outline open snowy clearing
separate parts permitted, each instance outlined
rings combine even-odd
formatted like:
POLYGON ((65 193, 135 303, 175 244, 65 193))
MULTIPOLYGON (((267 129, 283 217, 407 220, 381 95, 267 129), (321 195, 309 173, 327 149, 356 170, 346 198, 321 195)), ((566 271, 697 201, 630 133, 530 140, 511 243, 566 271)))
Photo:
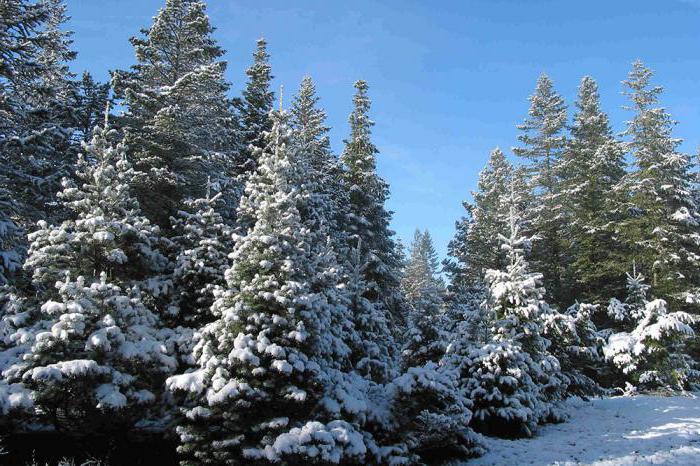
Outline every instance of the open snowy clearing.
POLYGON ((700 397, 691 396, 658 397, 652 396, 638 396, 601 399, 585 402, 578 400, 571 404, 571 419, 566 423, 541 427, 536 438, 523 440, 485 439, 489 452, 483 457, 464 463, 470 465, 596 465, 600 466, 625 465, 700 465, 700 397))

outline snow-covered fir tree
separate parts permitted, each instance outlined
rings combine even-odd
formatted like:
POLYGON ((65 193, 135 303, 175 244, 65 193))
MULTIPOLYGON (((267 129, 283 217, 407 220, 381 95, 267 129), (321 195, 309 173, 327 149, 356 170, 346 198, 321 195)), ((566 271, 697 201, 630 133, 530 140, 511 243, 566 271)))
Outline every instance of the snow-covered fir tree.
POLYGON ((230 267, 228 255, 232 248, 232 229, 227 226, 218 210, 221 206, 221 193, 213 194, 210 185, 204 198, 185 201, 186 208, 178 212, 178 216, 172 219, 174 235, 172 239, 178 251, 175 261, 172 277, 173 300, 168 307, 168 314, 172 320, 187 326, 196 328, 212 320, 210 309, 214 301, 214 294, 217 287, 225 285, 224 272, 230 267))
POLYGON ((18 216, 19 207, 13 198, 13 194, 8 187, 7 181, 0 175, 0 206, 0 286, 8 285, 10 281, 21 268, 24 251, 23 242, 23 231, 19 225, 18 216))
POLYGON ((70 173, 69 162, 75 154, 71 151, 71 137, 75 121, 73 85, 67 62, 76 57, 71 48, 70 33, 61 30, 67 18, 65 7, 60 1, 50 0, 36 2, 23 0, 4 3, 0 12, 0 48, 3 52, 0 67, 0 164, 3 168, 0 174, 0 283, 14 278, 27 249, 25 233, 38 219, 61 217, 58 209, 47 207, 53 201, 60 178, 70 173))
POLYGON ((246 71, 247 78, 246 85, 242 93, 242 97, 234 102, 237 113, 240 151, 237 161, 237 171, 240 183, 245 184, 249 175, 255 170, 257 163, 257 153, 266 147, 265 134, 271 130, 272 123, 269 115, 273 108, 274 100, 274 94, 271 88, 271 82, 273 78, 270 62, 270 56, 267 50, 267 41, 263 38, 259 38, 256 44, 256 49, 253 55, 253 63, 246 71))
POLYGON ((122 142, 115 144, 109 140, 116 135, 114 130, 96 128, 91 142, 84 145, 84 153, 79 154, 75 180, 63 179, 63 189, 57 194, 62 205, 69 213, 69 218, 59 224, 49 224, 43 220, 38 223, 38 229, 29 235, 31 245, 24 267, 32 276, 33 285, 51 295, 55 281, 63 279, 68 271, 72 277, 82 276, 89 282, 105 272, 113 284, 122 285, 145 279, 154 273, 162 271, 167 266, 167 260, 160 251, 160 230, 141 214, 139 203, 131 193, 130 189, 135 173, 126 156, 126 148, 122 142))
POLYGON ((358 246, 349 250, 349 257, 345 264, 344 286, 353 323, 353 327, 357 334, 356 340, 351 340, 352 357, 351 357, 353 368, 368 379, 378 383, 384 383, 395 375, 395 349, 396 343, 390 328, 391 324, 383 306, 372 301, 365 296, 368 285, 365 276, 366 270, 370 265, 363 253, 362 243, 360 239, 358 246))
POLYGON ((31 392, 41 420, 71 430, 126 428, 146 416, 145 405, 154 406, 165 377, 175 371, 176 363, 169 345, 164 341, 158 316, 148 309, 138 286, 141 279, 164 267, 165 259, 158 249, 158 229, 141 216, 137 201, 130 195, 129 186, 133 173, 122 144, 112 144, 113 130, 96 128, 92 139, 78 159, 76 181, 65 179, 58 198, 69 213, 69 219, 55 226, 41 221, 38 229, 30 235, 31 245, 25 267, 32 275, 33 289, 9 298, 1 319, 4 328, 3 375, 12 386, 22 385, 31 392))
POLYGON ((20 344, 24 343, 29 347, 19 360, 5 369, 3 375, 10 383, 21 384, 30 391, 41 420, 63 429, 81 432, 118 430, 127 428, 146 417, 145 408, 154 405, 164 378, 175 370, 176 362, 158 338, 158 318, 143 305, 137 292, 123 289, 109 282, 106 272, 102 272, 98 280, 88 281, 81 276, 73 280, 68 272, 64 279, 56 282, 56 298, 41 303, 37 318, 28 333, 13 336, 20 344))
POLYGON ((631 273, 626 273, 626 296, 623 302, 614 297, 610 299, 607 309, 608 316, 614 324, 614 328, 618 330, 631 331, 636 326, 636 322, 642 318, 646 304, 648 303, 648 295, 650 287, 646 282, 644 276, 636 270, 636 263, 631 273))
POLYGON ((469 425, 480 433, 504 437, 529 437, 534 435, 537 426, 546 416, 548 408, 541 395, 540 384, 549 377, 540 366, 519 344, 508 341, 493 341, 482 346, 475 346, 469 338, 461 338, 452 342, 448 348, 447 356, 443 362, 455 375, 457 386, 465 398, 471 401, 472 419, 469 425))
POLYGON ((480 456, 485 451, 470 426, 472 420, 471 401, 458 387, 451 366, 446 370, 432 362, 409 368, 389 384, 387 390, 390 394, 393 408, 393 435, 395 440, 405 445, 408 454, 402 464, 441 464, 448 460, 480 456))
POLYGON ((662 89, 651 84, 652 72, 637 61, 624 84, 633 114, 621 141, 614 135, 593 77, 581 79, 572 124, 567 126, 567 107, 546 75, 540 76, 514 152, 525 162, 515 167, 498 148, 492 151, 440 269, 429 233, 417 231, 408 259, 389 227, 388 184, 378 176, 367 83, 356 82, 349 134, 339 158, 332 151, 327 120, 312 79, 305 76, 288 112, 273 110, 272 74, 266 40, 258 39, 241 97, 230 98, 222 49, 217 45, 204 0, 166 0, 149 27, 134 39, 136 66, 112 74, 115 93, 87 72, 78 79, 68 67, 75 55, 63 0, 0 0, 0 427, 4 434, 21 429, 53 429, 58 436, 121 439, 146 429, 158 436, 175 427, 183 464, 365 464, 390 465, 435 464, 481 454, 478 432, 505 437, 531 437, 541 423, 563 420, 560 403, 567 396, 587 397, 627 390, 683 390, 700 388, 700 315, 700 178, 696 158, 682 153, 671 116, 659 104, 662 89), (107 129, 112 100, 125 110, 107 129))
POLYGON ((693 193, 694 178, 692 161, 688 155, 679 152, 678 147, 681 141, 673 137, 672 131, 675 124, 670 115, 657 103, 663 88, 651 85, 652 72, 638 60, 633 66, 625 83, 631 103, 630 107, 635 113, 624 134, 630 138, 629 146, 634 158, 634 169, 623 177, 615 188, 623 198, 619 213, 622 217, 615 229, 615 234, 623 244, 621 249, 625 259, 622 265, 629 269, 634 260, 639 271, 650 279, 656 294, 676 307, 683 306, 688 296, 700 283, 700 237, 697 232, 700 219, 693 193))
POLYGON ((572 279, 567 283, 571 293, 576 296, 602 304, 607 298, 620 290, 618 266, 619 260, 619 246, 611 232, 615 219, 611 214, 616 208, 617 197, 613 189, 625 173, 625 146, 614 138, 607 115, 601 109, 597 83, 587 75, 581 80, 571 132, 566 153, 558 167, 561 185, 560 195, 563 204, 568 213, 568 220, 562 234, 565 238, 566 246, 572 255, 568 275, 572 279))
POLYGON ((557 358, 561 369, 561 376, 568 395, 585 397, 603 394, 600 378, 609 375, 602 352, 602 348, 605 342, 604 336, 598 330, 593 321, 595 315, 598 311, 598 305, 577 302, 564 312, 550 312, 544 315, 542 330, 543 336, 549 340, 550 344, 548 351, 557 358))
POLYGON ((532 435, 534 426, 539 422, 557 420, 561 418, 555 404, 562 399, 566 388, 557 358, 548 351, 550 343, 543 335, 545 319, 554 312, 544 299, 545 289, 541 286, 542 274, 530 272, 524 254, 529 245, 529 239, 521 233, 518 199, 513 186, 506 204, 509 210, 508 235, 500 235, 501 247, 505 252, 507 264, 503 270, 486 270, 485 279, 488 287, 487 298, 483 304, 486 316, 491 322, 490 334, 495 342, 462 355, 472 362, 473 367, 467 366, 465 375, 466 388, 475 404, 475 416, 483 424, 480 428, 486 431, 504 429, 506 435, 532 435), (523 412, 512 409, 520 403, 526 403, 523 412), (510 428, 503 427, 504 423, 513 422, 510 428))
POLYGON ((438 274, 438 259, 429 232, 416 230, 410 249, 408 261, 402 275, 401 287, 407 302, 408 311, 407 326, 407 333, 402 351, 402 363, 404 367, 422 366, 429 361, 438 362, 443 355, 447 344, 446 319, 443 300, 444 292, 444 284, 438 274))
MULTIPOLYGON (((138 62, 128 71, 119 71, 113 74, 112 83, 118 98, 122 99, 127 109, 119 124, 127 131, 129 145, 135 167, 143 173, 135 182, 137 196, 147 217, 161 226, 167 226, 169 217, 175 213, 181 201, 188 197, 201 197, 208 175, 225 176, 229 173, 233 155, 229 152, 235 141, 235 131, 231 103, 226 94, 229 86, 224 77, 226 63, 220 59, 224 52, 212 37, 213 29, 207 16, 204 2, 191 0, 167 0, 165 5, 154 18, 152 26, 141 31, 141 36, 131 38, 138 62)), ((226 183, 228 179, 216 180, 226 183)))
POLYGON ((688 388, 689 378, 693 371, 692 363, 684 352, 684 342, 695 335, 693 327, 698 321, 697 317, 682 311, 670 311, 667 302, 661 299, 649 300, 647 296, 650 286, 646 284, 643 276, 635 271, 631 274, 627 274, 627 297, 623 303, 613 297, 607 310, 611 318, 618 322, 623 330, 609 335, 603 350, 605 357, 625 376, 615 382, 620 387, 624 381, 638 388, 649 389, 659 388, 682 389, 688 388))
POLYGON ((463 203, 468 215, 457 224, 457 233, 449 245, 450 257, 447 267, 452 283, 461 282, 473 284, 482 281, 485 270, 502 268, 505 258, 498 239, 498 234, 505 234, 507 226, 507 212, 504 212, 504 202, 509 193, 509 188, 513 172, 513 168, 501 150, 497 148, 491 152, 486 167, 479 173, 478 190, 472 193, 473 201, 463 203))
POLYGON ((342 188, 340 166, 339 161, 331 151, 325 111, 318 107, 319 98, 316 93, 315 86, 311 77, 307 76, 302 81, 298 93, 293 99, 290 114, 290 126, 292 130, 292 145, 298 162, 303 164, 306 175, 304 182, 313 194, 311 208, 316 209, 319 215, 323 217, 330 232, 336 251, 344 250, 347 246, 347 241, 342 226, 343 207, 348 203, 347 195, 342 188))
POLYGON ((369 113, 371 102, 368 96, 368 84, 364 81, 356 81, 355 86, 356 92, 353 98, 354 108, 349 117, 350 129, 350 136, 345 142, 345 147, 340 158, 344 168, 343 177, 343 188, 348 194, 349 198, 343 227, 349 237, 349 248, 359 248, 367 263, 363 268, 366 284, 365 296, 373 305, 382 307, 392 325, 398 330, 404 319, 399 289, 399 276, 400 260, 396 244, 389 226, 391 214, 384 206, 389 194, 387 183, 376 173, 376 158, 378 151, 371 138, 371 129, 374 123, 369 117, 369 113))
POLYGON ((564 101, 554 88, 551 79, 543 74, 538 79, 535 91, 530 97, 530 107, 526 121, 517 127, 522 133, 517 137, 523 146, 513 148, 514 153, 528 161, 529 184, 533 192, 533 203, 527 214, 529 222, 528 232, 534 239, 531 253, 533 264, 543 275, 544 285, 556 304, 564 301, 562 283, 565 265, 568 259, 565 258, 561 235, 562 227, 565 223, 565 212, 561 204, 558 168, 566 148, 566 137, 564 133, 567 121, 567 110, 564 101))
POLYGON ((267 148, 257 153, 258 167, 247 183, 238 213, 245 223, 252 225, 246 235, 238 239, 231 254, 232 266, 226 273, 227 288, 220 295, 211 310, 218 319, 200 330, 195 351, 198 370, 168 380, 171 390, 190 392, 195 405, 184 409, 185 419, 178 429, 185 464, 241 464, 279 462, 315 464, 362 462, 366 451, 362 436, 350 423, 326 418, 320 402, 326 393, 324 369, 331 357, 337 357, 330 328, 337 289, 331 276, 338 270, 327 252, 326 238, 313 228, 317 223, 301 214, 308 197, 301 184, 300 175, 288 148, 290 132, 287 126, 287 113, 279 111, 273 114, 273 127, 267 136, 267 148))
MULTIPOLYGON (((464 203, 468 214, 457 222, 455 235, 448 245, 448 259, 443 262, 444 269, 449 278, 448 292, 446 296, 448 320, 448 325, 454 334, 470 336, 474 342, 486 343, 488 339, 488 317, 484 315, 485 310, 481 305, 486 297, 487 288, 484 281, 484 274, 487 269, 505 266, 505 252, 501 249, 498 235, 507 233, 509 207, 507 205, 512 190, 519 211, 524 212, 528 210, 531 197, 526 175, 526 170, 523 166, 511 167, 500 150, 493 150, 488 166, 480 174, 479 191, 473 193, 474 203, 464 203), (505 187, 500 183, 506 183, 505 187)), ((527 225, 526 220, 522 219, 520 224, 527 225)))

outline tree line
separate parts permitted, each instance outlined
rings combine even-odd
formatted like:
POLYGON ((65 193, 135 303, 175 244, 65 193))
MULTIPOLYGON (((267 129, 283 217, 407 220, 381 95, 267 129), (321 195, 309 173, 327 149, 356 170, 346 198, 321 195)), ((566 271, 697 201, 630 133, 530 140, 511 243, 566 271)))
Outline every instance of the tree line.
POLYGON ((418 231, 406 252, 390 228, 389 185, 377 174, 368 83, 357 80, 343 153, 334 155, 313 80, 306 76, 287 108, 275 102, 266 40, 258 39, 240 96, 231 97, 223 50, 217 45, 203 0, 166 0, 150 26, 131 39, 137 61, 130 69, 112 71, 110 83, 98 83, 87 73, 78 78, 68 68, 74 53, 66 8, 60 0, 12 0, 0 2, 0 309, 0 424, 6 432, 55 429, 70 435, 152 431, 177 438, 181 464, 433 464, 484 453, 479 434, 512 437, 533 436, 541 423, 565 421, 564 401, 571 396, 585 397, 642 390, 695 388, 698 346, 694 331, 700 298, 700 194, 696 167, 671 133, 675 122, 659 103, 661 89, 651 84, 651 71, 636 61, 625 84, 633 116, 621 138, 614 135, 592 78, 583 77, 571 124, 565 103, 546 76, 540 76, 514 152, 523 162, 515 166, 499 148, 494 150, 441 265, 428 231, 418 231))

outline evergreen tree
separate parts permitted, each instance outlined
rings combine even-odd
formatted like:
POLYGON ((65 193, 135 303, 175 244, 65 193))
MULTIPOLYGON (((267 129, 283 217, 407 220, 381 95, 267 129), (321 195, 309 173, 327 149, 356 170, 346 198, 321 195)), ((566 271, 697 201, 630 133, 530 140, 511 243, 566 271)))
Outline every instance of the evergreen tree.
POLYGON ((680 306, 700 281, 698 264, 700 260, 700 239, 697 232, 700 219, 693 193, 693 165, 689 156, 678 151, 680 140, 672 138, 673 121, 668 113, 657 105, 662 88, 649 85, 653 73, 637 60, 625 84, 635 113, 624 134, 630 137, 629 145, 635 161, 634 169, 623 178, 615 189, 624 197, 618 214, 622 217, 614 232, 621 242, 627 260, 619 262, 621 267, 627 267, 634 261, 641 273, 652 278, 652 285, 657 295, 675 306, 680 306))
POLYGON ((335 165, 330 146, 330 140, 328 136, 329 127, 325 124, 327 116, 325 111, 317 107, 319 98, 316 94, 315 84, 310 76, 305 76, 302 81, 298 93, 294 98, 292 103, 290 124, 294 146, 308 161, 309 168, 320 175, 328 176, 332 174, 335 165))
POLYGON ((163 270, 167 263, 159 248, 159 229, 142 216, 137 200, 130 194, 130 187, 135 173, 126 157, 124 143, 112 144, 108 141, 114 134, 114 130, 96 128, 91 143, 84 146, 84 154, 79 155, 75 180, 63 179, 63 187, 58 196, 64 208, 70 212, 69 218, 56 226, 43 221, 38 222, 38 229, 29 235, 31 246, 24 267, 33 277, 34 285, 51 296, 54 283, 65 278, 67 271, 74 277, 81 276, 89 283, 99 277, 101 273, 107 273, 111 283, 121 286, 149 277, 149 274, 163 270))
POLYGON ((340 165, 336 157, 332 154, 328 134, 329 128, 325 125, 326 113, 317 106, 319 99, 316 94, 315 86, 311 78, 306 76, 302 81, 299 91, 292 102, 290 124, 292 131, 292 146, 298 162, 302 164, 307 175, 304 182, 309 190, 313 193, 311 208, 318 211, 318 215, 323 218, 332 238, 334 247, 338 252, 347 249, 347 240, 342 229, 342 210, 348 201, 346 193, 342 190, 340 165))
POLYGON ((449 247, 451 259, 448 263, 452 284, 456 281, 467 283, 483 282, 483 275, 486 269, 500 269, 505 263, 504 253, 499 249, 498 234, 506 234, 507 216, 503 209, 513 174, 513 168, 501 150, 497 148, 491 152, 487 166, 479 173, 478 190, 472 193, 473 203, 463 203, 469 215, 462 219, 457 226, 457 232, 449 247))
POLYGON ((141 31, 142 36, 130 38, 136 53, 137 64, 128 72, 122 71, 114 73, 112 82, 117 97, 122 99, 128 108, 120 124, 128 133, 128 144, 133 155, 135 167, 143 173, 135 182, 138 198, 146 215, 161 226, 165 226, 184 198, 201 196, 208 176, 212 173, 228 173, 232 155, 228 153, 235 137, 230 102, 226 96, 229 86, 223 75, 227 64, 219 59, 224 53, 212 37, 213 29, 206 14, 204 2, 192 0, 167 0, 165 6, 156 15, 150 28, 141 31))
POLYGON ((558 167, 561 183, 561 198, 569 217, 564 234, 568 250, 572 252, 572 261, 567 276, 567 286, 572 294, 600 303, 620 289, 617 268, 619 246, 611 233, 611 225, 614 220, 610 213, 615 210, 617 197, 612 190, 625 173, 624 146, 613 137, 607 115, 601 110, 597 85, 591 77, 587 76, 581 80, 571 132, 571 136, 566 153, 558 167))
POLYGON ((525 250, 529 247, 530 239, 521 234, 517 195, 512 187, 507 204, 510 213, 508 221, 508 236, 501 235, 501 247, 506 253, 507 266, 502 270, 488 270, 485 275, 488 291, 487 298, 483 305, 487 316, 492 322, 491 333, 496 342, 505 342, 506 346, 493 350, 498 351, 503 350, 508 357, 503 360, 532 366, 527 359, 517 355, 518 348, 528 354, 538 369, 530 374, 537 387, 537 396, 542 404, 536 417, 538 421, 559 419, 560 415, 556 409, 556 403, 562 399, 566 388, 565 379, 560 372, 560 362, 549 352, 550 342, 544 336, 544 323, 557 315, 557 311, 551 309, 544 299, 545 289, 541 286, 542 274, 530 272, 528 263, 524 257, 525 250), (509 349, 507 346, 513 344, 516 348, 509 349))
POLYGON ((187 210, 181 210, 173 221, 175 235, 173 239, 178 251, 172 276, 172 285, 175 295, 167 313, 177 322, 193 327, 199 327, 211 320, 210 311, 216 288, 225 284, 224 273, 229 266, 228 254, 232 247, 232 232, 216 209, 221 203, 221 193, 212 196, 210 187, 205 198, 186 201, 187 210))
POLYGON ((518 128, 523 132, 517 137, 524 146, 513 148, 515 154, 528 160, 529 183, 534 196, 532 207, 528 213, 528 230, 534 240, 531 253, 536 269, 542 272, 545 286, 555 303, 563 303, 565 299, 562 284, 563 269, 569 260, 564 253, 561 236, 562 228, 566 220, 564 211, 561 204, 558 170, 566 145, 565 129, 567 120, 567 112, 565 102, 554 90, 552 81, 544 74, 539 77, 534 94, 530 98, 531 105, 528 118, 518 128))
POLYGON ((127 427, 145 416, 144 405, 153 406, 164 378, 176 368, 176 362, 163 338, 158 317, 149 310, 135 285, 150 272, 164 267, 165 259, 158 251, 158 230, 140 215, 138 204, 128 191, 134 173, 125 156, 123 144, 112 145, 108 140, 115 135, 111 130, 96 128, 92 141, 78 158, 77 181, 65 179, 58 197, 71 217, 57 226, 41 221, 38 230, 30 235, 31 245, 25 267, 33 273, 34 295, 11 296, 1 318, 6 337, 2 360, 9 363, 2 372, 6 380, 29 390, 41 416, 61 428, 83 430, 127 427))
POLYGON ((274 102, 274 94, 271 89, 271 82, 273 78, 269 61, 270 57, 267 51, 267 42, 263 37, 257 40, 256 50, 253 54, 253 64, 246 70, 247 82, 242 94, 242 98, 235 101, 239 128, 241 145, 238 163, 239 176, 243 177, 242 181, 246 182, 246 177, 254 171, 257 164, 256 153, 266 147, 265 134, 271 130, 272 124, 270 117, 274 102))
POLYGON ((375 123, 369 119, 370 102, 367 83, 359 80, 355 84, 356 93, 353 99, 354 108, 349 117, 351 131, 350 138, 345 141, 345 147, 340 159, 344 167, 343 186, 349 197, 344 224, 344 229, 348 234, 350 248, 361 248, 361 254, 368 260, 363 272, 367 286, 364 295, 374 305, 381 307, 388 313, 388 317, 395 326, 403 323, 399 290, 398 272, 400 265, 397 249, 389 225, 391 214, 384 206, 389 194, 387 183, 376 173, 376 156, 378 151, 371 139, 371 128, 375 123))
POLYGON ((428 362, 423 366, 408 368, 405 373, 393 380, 387 389, 391 396, 393 408, 394 436, 407 447, 408 461, 404 460, 403 464, 441 464, 448 460, 479 456, 485 452, 477 437, 468 425, 472 419, 471 400, 456 386, 454 373, 437 366, 434 362, 428 362))
POLYGON ((0 172, 0 282, 4 283, 14 279, 26 252, 25 232, 39 219, 60 217, 61 211, 46 208, 54 199, 57 184, 61 177, 70 173, 68 162, 72 157, 70 141, 74 122, 72 82, 67 63, 76 56, 71 49, 70 33, 60 30, 66 20, 65 7, 60 1, 50 0, 36 2, 22 1, 3 2, 0 6, 0 48, 2 55, 0 66, 0 164, 4 168, 0 172))
POLYGON ((600 395, 603 393, 600 380, 602 376, 609 376, 608 371, 605 365, 602 350, 605 341, 593 322, 593 317, 599 306, 577 302, 563 313, 557 312, 550 312, 544 315, 542 334, 550 343, 548 350, 558 360, 561 370, 561 376, 568 395, 584 397, 600 395))
POLYGON ((543 402, 540 386, 548 377, 541 367, 520 345, 507 340, 488 343, 482 346, 474 346, 471 340, 462 341, 458 340, 450 345, 445 363, 455 374, 458 386, 466 399, 471 400, 472 406, 472 413, 471 427, 478 432, 489 435, 509 438, 518 437, 528 437, 533 436, 539 422, 545 420, 549 406, 543 402))
POLYGON ((286 112, 274 113, 274 125, 267 138, 268 147, 257 154, 258 168, 249 180, 239 207, 239 218, 251 226, 246 236, 236 241, 232 254, 232 266, 226 273, 227 286, 211 309, 218 319, 201 329, 194 354, 199 368, 195 371, 170 379, 169 386, 176 391, 188 391, 193 394, 195 407, 185 409, 186 420, 178 429, 182 444, 179 450, 187 458, 183 464, 294 462, 306 464, 361 461, 366 450, 360 434, 345 421, 327 419, 319 402, 326 392, 324 370, 337 355, 330 330, 336 298, 333 257, 327 253, 327 243, 316 222, 301 215, 309 195, 303 188, 297 166, 288 148, 289 136, 286 112))
POLYGON ((106 107, 111 104, 110 91, 110 84, 96 82, 89 72, 84 72, 79 82, 77 84, 76 105, 76 131, 72 137, 79 142, 90 140, 93 128, 100 125, 102 116, 104 116, 106 107))
POLYGON ((403 346, 402 359, 404 367, 422 366, 429 361, 438 362, 445 352, 447 336, 445 330, 446 325, 443 305, 444 285, 441 279, 437 276, 438 262, 436 253, 429 232, 416 230, 410 252, 408 262, 405 266, 401 284, 404 295, 407 301, 408 310, 407 335, 403 346))
POLYGON ((529 246, 529 238, 521 235, 518 215, 512 206, 509 217, 508 236, 501 235, 500 239, 502 248, 506 253, 507 266, 502 270, 488 270, 485 276, 489 289, 488 298, 484 305, 488 309, 493 321, 493 334, 496 340, 517 342, 529 353, 533 355, 544 354, 548 345, 547 341, 542 337, 542 328, 543 316, 551 311, 544 298, 545 290, 541 285, 542 274, 529 272, 529 265, 524 256, 525 251, 529 246))
POLYGON ((72 281, 69 275, 56 283, 56 300, 48 300, 41 304, 38 320, 28 330, 29 348, 18 362, 5 369, 4 375, 10 383, 20 383, 32 393, 32 398, 41 418, 60 428, 80 432, 118 430, 129 426, 144 417, 143 408, 154 403, 164 377, 175 369, 176 363, 157 336, 158 318, 142 305, 138 294, 109 283, 106 273, 102 272, 99 280, 88 283, 82 276, 72 281))
POLYGON ((688 387, 688 378, 691 373, 690 361, 683 353, 683 345, 687 339, 695 335, 692 325, 697 323, 697 317, 682 311, 669 311, 666 301, 661 299, 647 300, 647 293, 649 286, 644 283, 644 277, 635 272, 627 275, 628 296, 624 303, 612 299, 608 311, 614 319, 620 322, 625 330, 610 335, 603 350, 605 356, 623 375, 615 381, 620 386, 623 381, 645 389, 663 388, 676 389, 684 389, 688 387))
POLYGON ((349 260, 345 263, 345 293, 349 301, 349 309, 352 317, 353 327, 357 333, 356 339, 350 340, 352 352, 351 359, 353 368, 366 378, 378 383, 386 383, 394 374, 394 352, 395 342, 390 327, 390 323, 384 307, 379 303, 372 302, 366 296, 368 285, 365 278, 366 270, 370 265, 363 253, 361 238, 356 248, 350 250, 349 260))
MULTIPOLYGON (((7 188, 7 184, 3 184, 0 188, 0 286, 4 286, 8 284, 17 271, 21 270, 24 251, 22 237, 22 230, 17 219, 19 215, 18 208, 12 196, 12 192, 7 188)), ((3 177, 0 174, 0 183, 4 183, 3 177)))
POLYGON ((645 306, 649 302, 648 297, 649 285, 645 283, 645 277, 641 274, 637 272, 635 267, 632 273, 626 273, 626 298, 622 303, 616 298, 611 298, 608 305, 607 314, 615 324, 617 330, 631 331, 643 316, 645 306))

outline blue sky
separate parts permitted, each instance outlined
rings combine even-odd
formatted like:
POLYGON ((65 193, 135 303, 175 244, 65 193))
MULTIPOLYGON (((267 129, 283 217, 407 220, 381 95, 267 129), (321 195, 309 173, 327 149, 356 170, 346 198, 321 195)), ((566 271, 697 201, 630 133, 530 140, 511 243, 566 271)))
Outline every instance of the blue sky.
MULTIPOLYGON (((492 147, 499 146, 507 152, 517 143, 515 126, 527 115, 528 99, 539 73, 547 72, 560 92, 571 106, 580 77, 589 74, 598 80, 604 107, 618 131, 630 115, 620 107, 625 103, 621 85, 633 59, 640 58, 656 71, 656 82, 666 88, 662 103, 679 122, 676 135, 685 139, 683 149, 695 153, 700 143, 700 54, 700 0, 619 0, 563 1, 559 0, 389 1, 312 1, 210 0, 208 12, 216 28, 215 37, 227 52, 228 77, 236 94, 241 88, 256 38, 263 36, 269 41, 276 86, 285 85, 285 95, 293 94, 305 73, 314 77, 323 107, 328 111, 334 148, 341 151, 355 79, 369 81, 375 122, 375 141, 380 150, 379 171, 391 184, 389 208, 395 211, 393 227, 406 243, 416 227, 430 230, 442 255, 463 211, 461 201, 468 198, 492 147)), ((75 71, 89 70, 104 80, 109 69, 127 68, 135 62, 128 38, 147 25, 165 0, 67 0, 78 58, 73 65, 75 71)))

